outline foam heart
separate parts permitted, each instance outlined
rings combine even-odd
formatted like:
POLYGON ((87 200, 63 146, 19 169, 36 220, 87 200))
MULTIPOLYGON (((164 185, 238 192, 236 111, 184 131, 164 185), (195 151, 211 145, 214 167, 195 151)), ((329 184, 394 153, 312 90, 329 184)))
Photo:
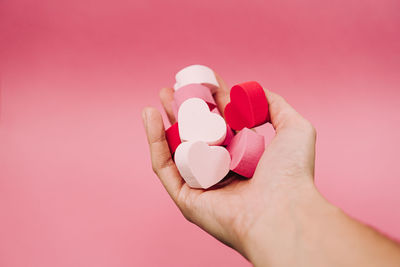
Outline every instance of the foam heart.
POLYGON ((181 175, 188 185, 193 188, 201 188, 206 189, 214 185, 224 178, 228 173, 231 160, 229 153, 224 147, 218 146, 208 146, 205 142, 197 141, 192 142, 185 142, 180 144, 176 150, 174 158, 177 167, 181 175))
POLYGON ((210 112, 208 105, 202 99, 196 98, 191 98, 183 102, 178 111, 178 124, 180 137, 182 141, 203 141, 210 145, 221 145, 226 136, 227 128, 225 121, 220 115, 210 112))
POLYGON ((264 137, 251 130, 247 128, 243 128, 236 136, 235 135, 227 148, 230 154, 232 160, 231 162, 230 169, 236 173, 248 178, 252 177, 256 169, 258 162, 265 150, 265 146, 264 137))
POLYGON ((174 92, 174 97, 175 103, 179 109, 180 105, 185 101, 190 98, 199 98, 205 101, 208 105, 210 109, 211 110, 215 108, 216 104, 214 99, 210 91, 206 86, 199 84, 190 84, 180 88, 180 89, 174 92))
POLYGON ((176 75, 176 82, 173 89, 177 90, 189 84, 201 84, 205 85, 210 89, 213 94, 219 86, 218 82, 212 69, 202 65, 192 65, 187 67, 186 67, 179 71, 176 75))
POLYGON ((227 125, 227 133, 225 138, 222 144, 220 145, 224 146, 228 146, 233 138, 234 137, 234 133, 228 124, 227 125))
MULTIPOLYGON (((228 124, 226 124, 227 127, 226 136, 224 140, 221 145, 224 146, 228 146, 235 134, 234 133, 228 124)), ((221 115, 218 109, 218 108, 215 107, 211 112, 221 115)))
POLYGON ((168 128, 165 132, 166 139, 171 153, 172 155, 181 142, 180 135, 179 137, 178 123, 174 123, 173 125, 168 128))
POLYGON ((232 88, 230 94, 231 102, 226 105, 224 113, 225 115, 225 119, 232 129, 236 130, 240 130, 245 127, 252 128, 269 121, 269 113, 268 102, 263 88, 256 82, 252 81, 236 85, 232 88))

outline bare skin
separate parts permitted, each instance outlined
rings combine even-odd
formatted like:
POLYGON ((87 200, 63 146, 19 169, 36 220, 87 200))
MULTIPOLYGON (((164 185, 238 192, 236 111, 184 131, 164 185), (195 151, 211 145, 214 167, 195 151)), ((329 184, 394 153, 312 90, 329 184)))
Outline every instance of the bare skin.
MULTIPOLYGON (((234 174, 218 186, 210 190, 191 189, 182 179, 172 159, 165 137, 163 121, 159 112, 153 108, 144 108, 143 119, 150 148, 153 169, 172 198, 186 219, 194 223, 222 242, 235 249, 256 266, 400 266, 400 247, 396 244, 371 228, 352 219, 324 199, 314 185, 314 169, 316 132, 313 126, 290 106, 282 97, 270 91, 266 91, 270 107, 271 122, 276 132, 275 136, 268 145, 258 165, 253 178, 248 180, 242 179, 234 174)), ((173 96, 173 88, 163 88, 160 93, 160 97, 171 124, 176 120, 172 112, 171 103, 173 96)), ((221 113, 229 100, 229 89, 217 74, 220 87, 214 96, 221 113)))

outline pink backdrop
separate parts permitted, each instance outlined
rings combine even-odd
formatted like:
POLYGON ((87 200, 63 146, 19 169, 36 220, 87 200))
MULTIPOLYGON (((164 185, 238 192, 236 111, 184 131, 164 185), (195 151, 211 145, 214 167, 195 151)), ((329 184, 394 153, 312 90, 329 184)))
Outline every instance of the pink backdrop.
POLYGON ((248 266, 247 262, 236 253, 184 220, 152 172, 139 112, 146 105, 159 106, 158 89, 173 84, 174 73, 185 65, 197 63, 209 65, 220 73, 230 85, 253 79, 282 95, 316 126, 318 133, 316 184, 325 196, 353 216, 376 227, 395 238, 400 239, 400 173, 398 152, 400 148, 400 2, 379 0, 307 1, 192 1, 73 0, 65 1, 43 0, 0 0, 0 225, 0 266, 25 266, 248 266))

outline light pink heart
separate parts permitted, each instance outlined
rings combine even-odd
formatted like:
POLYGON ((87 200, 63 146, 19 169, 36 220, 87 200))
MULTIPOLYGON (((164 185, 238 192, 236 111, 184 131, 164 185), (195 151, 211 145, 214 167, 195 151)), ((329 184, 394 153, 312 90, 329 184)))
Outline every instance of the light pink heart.
POLYGON ((180 107, 178 113, 178 124, 180 137, 182 141, 202 141, 210 145, 219 145, 223 143, 225 139, 227 131, 227 127, 224 119, 219 114, 213 113, 210 111, 208 106, 204 100, 197 98, 190 98, 183 102, 180 107))
POLYGON ((205 142, 199 141, 183 142, 176 148, 174 160, 181 175, 188 185, 193 188, 201 188, 206 189, 216 184, 224 178, 228 174, 230 166, 231 160, 229 153, 223 146, 208 146, 205 142))

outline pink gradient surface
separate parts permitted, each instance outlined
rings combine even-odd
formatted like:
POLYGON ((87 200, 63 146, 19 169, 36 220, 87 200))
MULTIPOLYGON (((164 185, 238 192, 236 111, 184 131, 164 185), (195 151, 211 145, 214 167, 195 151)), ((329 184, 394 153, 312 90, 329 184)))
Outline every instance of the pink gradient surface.
POLYGON ((400 174, 399 161, 400 141, 400 2, 396 0, 290 1, 190 1, 72 0, 68 1, 0 0, 0 265, 8 267, 37 266, 249 266, 240 255, 184 220, 151 170, 147 146, 141 123, 140 110, 147 105, 159 106, 158 91, 161 87, 173 85, 175 72, 186 65, 199 63, 212 67, 231 85, 252 79, 282 95, 317 127, 318 132, 316 182, 323 195, 353 216, 377 228, 395 238, 400 240, 400 174))

